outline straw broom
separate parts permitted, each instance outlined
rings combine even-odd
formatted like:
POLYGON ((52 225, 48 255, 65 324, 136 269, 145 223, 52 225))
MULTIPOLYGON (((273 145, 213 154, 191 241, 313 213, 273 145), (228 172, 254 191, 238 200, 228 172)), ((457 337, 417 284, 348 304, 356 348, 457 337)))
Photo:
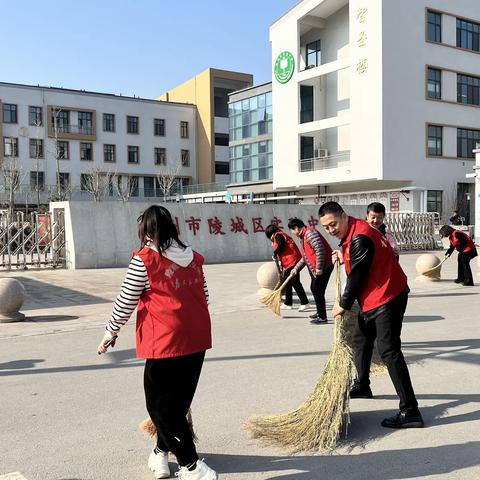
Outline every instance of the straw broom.
MULTIPOLYGON (((156 440, 157 432, 156 428, 154 424, 150 418, 143 420, 139 425, 139 431, 156 440)), ((192 435, 194 441, 197 442, 197 437, 194 430, 192 416, 190 408, 187 414, 187 419, 192 435)))
MULTIPOLYGON (((334 449, 338 443, 342 431, 346 434, 347 427, 349 422, 349 391, 352 380, 352 351, 346 339, 347 318, 353 314, 346 312, 335 319, 333 347, 325 368, 314 390, 303 404, 295 410, 284 414, 265 416, 257 416, 250 419, 245 426, 251 436, 265 443, 286 449, 291 452, 330 450, 334 449)), ((336 276, 336 300, 339 300, 341 291, 340 278, 340 269, 337 261, 336 276)))
POLYGON ((282 300, 282 292, 288 283, 293 277, 291 273, 283 283, 282 283, 271 292, 269 294, 265 295, 259 299, 260 302, 268 307, 274 313, 280 317, 280 308, 282 300))

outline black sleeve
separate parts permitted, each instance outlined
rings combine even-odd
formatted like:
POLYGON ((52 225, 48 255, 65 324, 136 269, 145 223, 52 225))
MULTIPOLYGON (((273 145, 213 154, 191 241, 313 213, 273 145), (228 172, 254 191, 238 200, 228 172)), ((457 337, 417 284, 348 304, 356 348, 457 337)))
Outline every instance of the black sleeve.
POLYGON ((277 235, 275 238, 275 239, 277 243, 277 247, 274 251, 274 255, 276 255, 280 253, 285 247, 286 243, 285 238, 281 235, 277 235))
POLYGON ((368 237, 364 235, 357 235, 353 237, 350 246, 350 259, 351 271, 347 278, 346 286, 343 294, 339 302, 340 306, 346 310, 350 310, 353 304, 358 297, 360 291, 370 270, 372 264, 374 253, 374 245, 372 240, 368 237))
POLYGON ((454 246, 450 243, 450 247, 448 249, 445 253, 446 256, 451 256, 451 254, 452 254, 454 250, 454 246))

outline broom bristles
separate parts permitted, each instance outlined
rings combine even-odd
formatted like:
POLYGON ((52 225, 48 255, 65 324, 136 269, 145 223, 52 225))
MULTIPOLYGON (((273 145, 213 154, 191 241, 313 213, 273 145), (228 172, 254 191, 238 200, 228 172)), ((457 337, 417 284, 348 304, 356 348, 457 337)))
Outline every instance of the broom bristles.
MULTIPOLYGON (((150 418, 144 420, 140 423, 138 427, 139 431, 152 438, 156 439, 157 435, 157 430, 154 424, 150 418)), ((190 409, 187 414, 187 419, 192 435, 193 441, 196 442, 197 438, 193 425, 193 421, 191 411, 190 409)))

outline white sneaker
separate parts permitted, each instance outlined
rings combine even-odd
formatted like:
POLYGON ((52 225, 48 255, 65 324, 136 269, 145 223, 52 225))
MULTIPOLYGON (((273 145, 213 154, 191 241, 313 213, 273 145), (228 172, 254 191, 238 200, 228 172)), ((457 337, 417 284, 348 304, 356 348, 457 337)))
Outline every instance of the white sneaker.
POLYGON ((280 307, 281 310, 292 310, 293 308, 292 306, 288 305, 287 305, 283 303, 280 307))
POLYGON ((303 312, 309 309, 310 309, 310 304, 308 303, 306 304, 304 304, 300 306, 298 310, 299 312, 303 312))
POLYGON ((175 473, 175 476, 180 480, 217 480, 218 476, 216 472, 212 469, 202 460, 197 460, 197 465, 195 470, 190 471, 185 467, 181 467, 178 472, 175 473))
POLYGON ((171 474, 168 462, 168 453, 166 452, 155 453, 155 451, 152 451, 149 457, 148 464, 149 469, 154 473, 156 479, 170 478, 171 474))

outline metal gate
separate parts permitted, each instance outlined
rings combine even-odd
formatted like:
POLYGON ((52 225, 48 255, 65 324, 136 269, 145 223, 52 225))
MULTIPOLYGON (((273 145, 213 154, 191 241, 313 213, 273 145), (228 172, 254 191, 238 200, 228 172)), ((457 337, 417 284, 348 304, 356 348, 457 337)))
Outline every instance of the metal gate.
POLYGON ((385 222, 397 241, 401 250, 434 250, 443 248, 440 237, 435 232, 435 226, 439 224, 439 217, 438 213, 399 213, 389 212, 386 217, 385 222))
POLYGON ((8 213, 0 213, 0 269, 25 269, 32 267, 65 268, 65 238, 64 211, 56 208, 55 213, 34 213, 26 214, 18 211, 12 215, 8 213))

